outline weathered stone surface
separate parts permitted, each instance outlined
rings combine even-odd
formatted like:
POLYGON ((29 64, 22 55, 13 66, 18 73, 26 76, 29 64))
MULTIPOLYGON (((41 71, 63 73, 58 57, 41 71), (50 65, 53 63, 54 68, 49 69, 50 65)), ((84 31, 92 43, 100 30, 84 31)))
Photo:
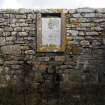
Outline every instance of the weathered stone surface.
POLYGON ((80 43, 81 46, 84 47, 89 47, 90 44, 89 41, 85 40, 82 40, 80 43))
POLYGON ((0 28, 0 32, 3 32, 5 30, 2 28, 0 28))
POLYGON ((1 65, 0 68, 0 74, 3 70, 3 67, 1 65))
POLYGON ((18 22, 22 23, 26 23, 24 22, 28 19, 24 20, 26 19, 18 19, 18 22))
POLYGON ((92 43, 92 47, 96 47, 101 45, 100 41, 96 40, 93 40, 92 43))
MULTIPOLYGON (((48 10, 40 10, 22 9, 14 10, 8 9, 4 10, 0 10, 0 86, 8 86, 5 84, 13 84, 19 85, 23 90, 23 87, 33 91, 31 88, 31 84, 38 89, 38 93, 50 92, 47 88, 49 83, 52 90, 52 86, 53 80, 58 83, 59 82, 61 90, 63 90, 65 94, 65 97, 68 93, 67 98, 62 98, 63 100, 72 99, 72 96, 76 103, 71 103, 72 101, 70 100, 70 105, 78 104, 83 105, 87 104, 92 105, 97 103, 88 103, 87 97, 89 93, 86 91, 86 95, 82 96, 84 102, 84 96, 86 96, 86 101, 83 103, 79 103, 81 99, 78 98, 82 92, 82 85, 84 89, 85 84, 87 84, 86 90, 89 84, 96 84, 100 83, 104 84, 105 82, 104 70, 105 66, 105 21, 104 17, 105 17, 104 9, 80 8, 81 9, 76 9, 64 10, 65 16, 65 40, 65 44, 66 44, 65 48, 65 52, 53 53, 52 52, 48 53, 41 53, 37 52, 37 33, 36 29, 37 25, 37 21, 36 17, 38 13, 58 13, 63 10, 55 10, 57 9, 52 10, 46 9, 48 10), (70 92, 76 92, 77 91, 73 87, 75 83, 81 86, 77 96, 76 94, 71 95, 70 92), (29 84, 30 87, 26 86, 20 86, 21 83, 23 85, 22 77, 24 77, 24 71, 25 66, 26 68, 25 72, 26 74, 25 82, 29 84), (56 68, 57 78, 51 78, 53 77, 52 73, 55 73, 56 68), (22 67, 25 59, 28 62, 22 67), (52 62, 49 61, 53 57, 54 58, 52 62), (31 64, 31 67, 28 68, 28 64, 31 64), (65 89, 70 91, 65 93, 65 89), (55 65, 57 67, 53 68, 55 67, 51 65, 55 65), (71 87, 75 90, 72 91, 71 87), (60 74, 61 78, 58 78, 60 74)), ((8 103, 2 103, 0 99, 0 105, 8 104, 15 105, 16 103, 10 103, 14 101, 7 101, 8 103)), ((43 105, 50 104, 50 99, 46 101, 44 97, 44 101, 49 102, 49 103, 43 103, 43 105)), ((30 100, 28 104, 33 105, 30 100)), ((13 86, 13 93, 15 89, 13 86)), ((92 94, 97 92, 95 90, 92 94)), ((30 98, 30 91, 28 95, 30 98)), ((21 105, 21 103, 17 103, 17 104, 21 105)), ((99 103, 103 105, 105 103, 99 103)), ((33 95, 31 97, 37 94, 36 93, 33 95)), ((37 95, 33 98, 38 97, 37 95)), ((16 97, 13 95, 14 99, 16 97)), ((90 96, 89 99, 92 100, 90 96)), ((3 97, 5 97, 4 95, 3 93, 3 97)), ((99 97, 101 96, 99 93, 99 97)), ((69 103, 65 103, 67 104, 69 105, 69 103)), ((0 97, 1 100, 1 94, 0 97)), ((39 104, 35 102, 34 103, 39 104)))
POLYGON ((80 23, 80 26, 83 27, 91 27, 91 23, 80 23))
POLYGON ((21 36, 28 36, 28 33, 26 32, 19 32, 18 35, 21 36))
POLYGON ((55 61, 65 61, 65 56, 55 56, 55 61))
POLYGON ((76 30, 69 30, 70 34, 73 36, 77 36, 78 35, 78 31, 76 30))
POLYGON ((1 48, 1 52, 2 50, 3 54, 16 54, 16 55, 21 53, 21 50, 20 45, 8 45, 6 46, 2 46, 1 48))
POLYGON ((35 54, 35 51, 33 50, 29 50, 25 51, 25 54, 35 54))
POLYGON ((19 43, 22 44, 21 47, 22 50, 29 50, 29 46, 27 44, 19 43))
POLYGON ((85 35, 85 32, 83 31, 79 31, 78 35, 83 36, 85 35))
POLYGON ((12 36, 16 36, 17 34, 17 32, 13 31, 11 33, 12 36))
POLYGON ((98 18, 100 19, 94 19, 94 22, 97 22, 95 23, 100 22, 105 22, 105 20, 102 18, 98 18))
POLYGON ((0 65, 3 65, 4 63, 4 59, 2 58, 0 58, 0 65))
POLYGON ((22 27, 22 31, 29 32, 31 29, 32 31, 31 27, 22 27))
POLYGON ((103 28, 99 26, 95 27, 91 27, 91 30, 95 31, 94 30, 99 32, 103 30, 103 28))
POLYGON ((27 27, 29 25, 26 23, 16 23, 17 26, 23 27, 27 27))
POLYGON ((101 39, 103 40, 103 44, 105 45, 105 38, 101 39))
POLYGON ((105 17, 105 14, 101 13, 96 13, 95 17, 96 16, 98 18, 100 18, 105 17))
POLYGON ((37 60, 41 62, 48 61, 49 61, 49 57, 38 57, 37 60))
POLYGON ((5 26, 4 31, 9 32, 13 31, 13 28, 11 27, 6 27, 5 26))
POLYGON ((81 14, 77 13, 75 14, 73 14, 74 19, 75 18, 79 18, 82 17, 81 14))
POLYGON ((83 12, 88 13, 94 13, 95 11, 95 9, 91 8, 86 8, 82 9, 84 8, 81 8, 77 9, 77 12, 81 12, 80 13, 82 12, 85 13, 83 12))
POLYGON ((6 39, 5 41, 5 37, 0 37, 0 46, 3 45, 5 45, 6 39))
POLYGON ((99 33, 97 32, 86 32, 86 35, 99 35, 99 33))
POLYGON ((10 14, 3 14, 4 19, 5 18, 9 18, 10 16, 10 14))
POLYGON ((69 10, 68 10, 70 14, 72 13, 76 13, 76 10, 75 9, 71 9, 69 10))
POLYGON ((22 31, 22 28, 21 27, 18 27, 14 28, 15 33, 17 31, 22 31))
POLYGON ((5 41, 11 41, 11 42, 16 40, 16 37, 15 36, 12 36, 4 38, 7 40, 5 41))
POLYGON ((26 18, 31 19, 35 19, 36 18, 36 14, 28 14, 28 17, 26 18))
POLYGON ((16 18, 19 19, 26 19, 26 15, 16 15, 16 18))
POLYGON ((84 17, 95 17, 95 13, 87 13, 82 16, 84 17))
POLYGON ((11 35, 11 33, 9 32, 3 32, 3 36, 6 36, 7 37, 11 35))
POLYGON ((103 13, 105 13, 105 9, 103 8, 98 8, 100 9, 96 9, 96 12, 103 13))

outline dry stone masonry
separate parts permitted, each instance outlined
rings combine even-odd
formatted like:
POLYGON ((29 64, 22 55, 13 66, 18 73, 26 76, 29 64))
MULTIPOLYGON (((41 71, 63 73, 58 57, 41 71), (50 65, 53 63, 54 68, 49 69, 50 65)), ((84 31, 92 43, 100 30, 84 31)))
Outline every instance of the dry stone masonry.
MULTIPOLYGON (((58 105, 62 105, 65 103, 61 102, 64 100, 66 105, 80 105, 80 97, 83 103, 81 105, 96 105, 95 102, 97 101, 98 105, 104 105, 105 99, 101 98, 97 99, 96 96, 103 96, 105 89, 104 82, 105 84, 105 9, 80 8, 78 9, 64 10, 65 14, 66 26, 66 33, 67 43, 66 48, 64 53, 39 53, 36 51, 37 39, 37 31, 36 33, 37 22, 36 17, 38 13, 54 13, 59 10, 40 10, 22 9, 14 10, 10 9, 4 10, 0 9, 0 88, 4 88, 10 86, 16 86, 19 90, 18 85, 21 89, 25 86, 28 87, 23 83, 26 82, 30 86, 36 89, 40 89, 39 85, 44 81, 47 81, 44 86, 49 87, 53 86, 49 83, 51 76, 49 75, 55 75, 50 73, 54 73, 51 68, 58 70, 56 74, 56 76, 61 76, 59 87, 63 92, 64 95, 60 102, 63 103, 57 104, 58 105), (24 60, 27 61, 26 66, 26 70, 25 68, 25 64, 23 68, 24 60), (103 91, 98 94, 96 92, 103 89, 103 91), (53 64, 56 67, 52 67, 53 64), (88 91, 88 94, 85 92, 88 91), (21 78, 25 78, 25 80, 21 78), (101 84, 101 86, 97 85, 101 84), (91 102, 91 98, 93 99, 91 102), (72 99, 74 100, 72 103, 72 99), (83 100, 88 99, 85 101, 83 100)), ((26 94, 28 101, 26 103, 22 103, 23 99, 19 98, 20 102, 18 105, 46 105, 46 102, 50 105, 56 105, 55 103, 54 103, 56 98, 52 100, 47 97, 50 101, 45 101, 44 96, 40 99, 42 95, 38 98, 38 102, 42 102, 42 104, 37 103, 34 99, 32 100, 30 98, 32 95, 28 97, 26 94), (33 102, 34 104, 30 103, 33 102)), ((0 95, 1 100, 2 100, 0 105, 7 105, 0 95)), ((40 93, 45 89, 43 93, 46 92, 45 99, 48 93, 50 94, 44 87, 40 93)), ((56 89, 59 88, 55 85, 56 89)), ((39 96, 33 96, 35 98, 39 96)), ((9 102, 8 100, 8 105, 10 105, 9 102)), ((55 91, 53 88, 53 93, 55 91)), ((61 95, 60 99, 63 96, 61 95)), ((29 89, 30 91, 33 89, 29 89)))

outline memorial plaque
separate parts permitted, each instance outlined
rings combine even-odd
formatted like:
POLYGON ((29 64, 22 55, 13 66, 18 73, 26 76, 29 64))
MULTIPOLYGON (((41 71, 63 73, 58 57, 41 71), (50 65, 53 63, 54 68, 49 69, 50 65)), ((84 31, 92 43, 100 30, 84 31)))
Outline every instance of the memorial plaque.
POLYGON ((47 46, 53 46, 60 47, 61 43, 61 19, 59 18, 42 18, 42 45, 47 46))
POLYGON ((65 45, 64 38, 64 30, 63 23, 64 25, 63 20, 63 18, 62 20, 61 15, 56 15, 56 14, 49 16, 51 15, 42 16, 44 15, 39 14, 37 17, 37 51, 42 52, 51 52, 64 51, 64 43, 65 45))

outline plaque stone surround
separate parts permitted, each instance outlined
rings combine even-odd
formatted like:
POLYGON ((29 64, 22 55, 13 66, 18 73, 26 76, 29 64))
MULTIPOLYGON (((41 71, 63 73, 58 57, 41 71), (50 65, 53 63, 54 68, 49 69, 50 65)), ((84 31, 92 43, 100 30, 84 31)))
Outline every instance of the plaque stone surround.
POLYGON ((56 14, 52 13, 48 14, 47 13, 43 15, 44 14, 38 14, 37 19, 37 51, 40 52, 60 52, 64 51, 65 47, 65 37, 64 33, 65 35, 64 30, 65 32, 64 23, 64 16, 63 12, 59 13, 54 13, 56 14))

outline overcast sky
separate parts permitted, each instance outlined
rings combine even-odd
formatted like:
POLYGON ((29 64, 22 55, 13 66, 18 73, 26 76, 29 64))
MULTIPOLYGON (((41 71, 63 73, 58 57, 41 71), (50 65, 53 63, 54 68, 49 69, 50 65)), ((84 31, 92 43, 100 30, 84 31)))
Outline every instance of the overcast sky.
POLYGON ((100 8, 105 8, 105 0, 0 0, 0 8, 16 8, 14 9, 23 8, 36 8, 40 9, 41 7, 41 9, 48 8, 68 8, 66 9, 73 8, 80 8, 85 7, 100 8))

